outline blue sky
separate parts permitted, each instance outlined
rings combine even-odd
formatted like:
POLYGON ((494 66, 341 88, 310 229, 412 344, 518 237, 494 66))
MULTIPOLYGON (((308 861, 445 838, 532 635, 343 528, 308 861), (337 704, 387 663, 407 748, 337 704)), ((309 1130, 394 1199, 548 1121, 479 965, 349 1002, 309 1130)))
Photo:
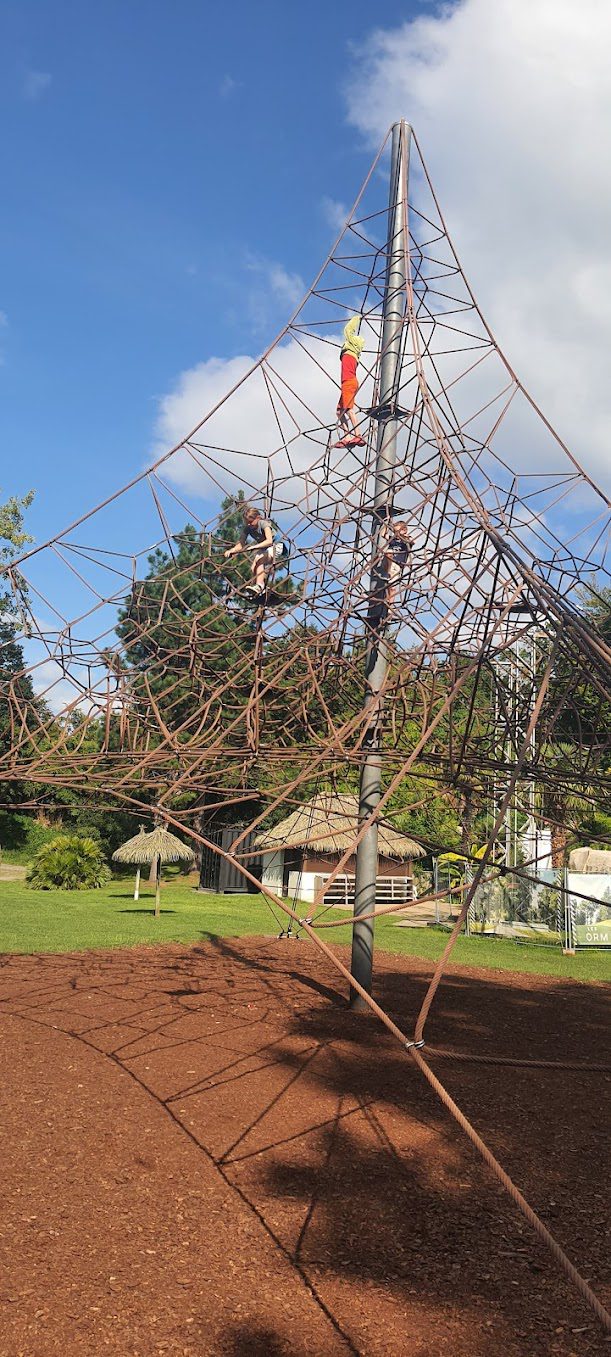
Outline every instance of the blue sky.
POLYGON ((371 157, 366 138, 347 123, 345 87, 354 77, 350 44, 363 45, 375 22, 390 27, 432 6, 405 3, 312 5, 236 0, 229 6, 192 0, 107 0, 97 7, 60 0, 5 1, 1 8, 0 83, 4 137, 0 157, 4 207, 0 224, 0 341, 3 361, 0 370, 0 488, 5 495, 37 489, 28 523, 39 542, 141 469, 152 442, 158 401, 184 370, 209 357, 259 351, 285 318, 299 279, 310 280, 335 236, 324 198, 350 201, 371 157), (283 269, 272 292, 268 288, 270 265, 283 269))
MULTIPOLYGON (((558 432, 597 480, 608 476, 611 433, 608 364, 611 330, 611 87, 608 76, 611 10, 594 0, 452 0, 314 3, 170 0, 0 0, 0 103, 4 135, 0 143, 0 495, 37 490, 27 525, 40 544, 141 471, 160 438, 175 442, 206 412, 206 361, 215 358, 224 381, 238 355, 257 355, 273 338, 324 259, 336 234, 336 206, 350 205, 390 122, 405 115, 415 127, 464 270, 506 354, 558 432)), ((96 519, 92 532, 98 545, 143 548, 150 528, 121 500, 113 524, 96 519)), ((31 566, 38 585, 71 614, 71 580, 50 553, 40 553, 31 566)), ((572 537, 581 503, 573 501, 565 534, 572 537)), ((516 451, 530 457, 530 444, 522 438, 516 451)))

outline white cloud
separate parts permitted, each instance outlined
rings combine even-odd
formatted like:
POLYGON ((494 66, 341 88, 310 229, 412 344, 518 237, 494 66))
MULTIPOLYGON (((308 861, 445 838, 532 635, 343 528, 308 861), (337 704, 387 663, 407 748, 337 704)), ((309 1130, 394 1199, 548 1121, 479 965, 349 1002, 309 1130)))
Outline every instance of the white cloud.
MULTIPOLYGON (((327 440, 327 428, 333 428, 337 398, 337 349, 304 336, 300 342, 290 339, 273 350, 266 380, 260 367, 243 381, 254 360, 247 354, 228 359, 212 358, 181 374, 173 388, 159 403, 154 453, 157 457, 179 441, 238 384, 238 388, 216 413, 211 414, 195 437, 196 443, 211 450, 204 456, 210 475, 199 469, 188 453, 179 452, 167 469, 173 481, 217 504, 222 494, 266 486, 268 456, 273 455, 273 469, 280 497, 286 501, 304 496, 303 473, 323 456, 327 440)), ((369 399, 365 385, 363 402, 369 399)))
POLYGON ((36 102, 42 97, 49 87, 53 78, 50 73, 32 69, 28 69, 24 75, 22 85, 22 96, 28 102, 36 102))
POLYGON ((349 213, 349 209, 346 204, 325 194, 321 200, 321 210, 324 217, 328 224, 337 232, 342 229, 347 219, 349 213))
POLYGON ((250 287, 246 288, 244 296, 247 315, 252 329, 256 332, 270 331, 280 313, 282 321, 294 310, 306 292, 306 286, 303 279, 298 273, 289 271, 283 264, 260 255, 247 252, 245 259, 245 268, 254 280, 250 287))
POLYGON ((97 702, 94 695, 88 696, 83 690, 83 685, 73 681, 67 669, 54 660, 50 659, 37 663, 32 669, 30 675, 35 693, 44 700, 51 712, 58 714, 69 708, 93 714, 98 713, 103 704, 103 691, 100 685, 100 697, 97 702))
POLYGON ((271 262, 265 270, 270 289, 279 301, 288 303, 294 306, 301 300, 306 290, 304 282, 299 274, 289 272, 283 265, 271 262))
POLYGON ((242 83, 233 78, 230 74, 226 73, 221 80, 219 87, 219 93, 222 98, 226 99, 230 97, 234 92, 242 87, 242 83))
POLYGON ((354 54, 354 67, 346 93, 349 119, 372 144, 378 143, 391 122, 404 115, 416 130, 457 251, 486 316, 521 379, 586 468, 599 476, 608 465, 611 428, 608 363, 611 335, 611 93, 607 58, 611 40, 611 8, 595 0, 537 0, 465 0, 390 30, 376 30, 354 54))

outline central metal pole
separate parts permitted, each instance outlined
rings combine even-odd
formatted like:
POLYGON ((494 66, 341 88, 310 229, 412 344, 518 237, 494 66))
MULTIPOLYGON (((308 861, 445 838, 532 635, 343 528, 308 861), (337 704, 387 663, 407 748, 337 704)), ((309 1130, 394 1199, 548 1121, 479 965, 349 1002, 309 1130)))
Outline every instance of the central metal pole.
MULTIPOLYGON (((377 808, 381 794, 382 765, 380 751, 383 691, 388 665, 388 652, 385 636, 387 621, 384 578, 380 569, 380 527, 390 519, 395 475, 397 434, 400 422, 397 407, 400 395, 403 328, 406 311, 407 193, 411 129, 403 120, 393 125, 392 134, 386 269, 384 297, 379 387, 378 428, 376 455, 372 556, 365 667, 366 690, 364 700, 372 710, 363 746, 364 752, 359 791, 359 827, 377 808)), ((378 825, 375 819, 365 832, 357 848, 351 974, 369 994, 372 988, 374 920, 360 917, 372 913, 375 907, 378 866, 378 825)), ((368 1007, 356 990, 351 989, 350 1004, 353 1009, 364 1010, 368 1007)))

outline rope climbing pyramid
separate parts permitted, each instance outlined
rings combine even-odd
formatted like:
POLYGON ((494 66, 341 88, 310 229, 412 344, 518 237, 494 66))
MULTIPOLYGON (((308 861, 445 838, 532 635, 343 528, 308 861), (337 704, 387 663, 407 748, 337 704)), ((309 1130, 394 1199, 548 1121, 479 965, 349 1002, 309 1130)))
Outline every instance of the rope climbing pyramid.
MULTIPOLYGON (((316 280, 276 340, 224 393, 210 380, 210 406, 182 441, 76 522, 13 562, 4 570, 27 668, 11 672, 4 686, 11 742, 0 756, 0 783, 24 785, 27 807, 43 806, 48 788, 67 787, 98 807, 144 812, 215 852, 223 851, 202 829, 202 817, 238 811, 244 827, 230 848, 231 861, 250 879, 250 836, 308 801, 322 784, 359 792, 359 824, 303 920, 297 903, 270 896, 348 978, 354 1006, 373 1008, 440 1092, 423 1050, 426 1019, 452 948, 478 889, 501 872, 537 875, 537 861, 500 865, 499 850, 508 814, 531 803, 533 786, 602 806, 609 793, 610 648, 583 599, 603 606, 608 588, 609 500, 550 426, 500 349, 475 300, 448 233, 415 133, 403 122, 392 127, 316 280), (408 784, 414 796, 400 807, 404 819, 433 785, 487 817, 485 840, 458 895, 458 916, 410 1041, 370 998, 379 825, 395 816, 393 797, 408 784), (329 919, 324 894, 356 853, 355 921, 329 919), (323 943, 322 927, 353 928, 351 971, 323 943), (522 656, 536 634, 535 658, 527 664, 522 656)), ((606 1324, 610 1319, 563 1254, 560 1260, 606 1324)), ((482 1150, 476 1134, 454 1104, 450 1109, 482 1150)), ((511 1184, 518 1206, 551 1239, 511 1184)))

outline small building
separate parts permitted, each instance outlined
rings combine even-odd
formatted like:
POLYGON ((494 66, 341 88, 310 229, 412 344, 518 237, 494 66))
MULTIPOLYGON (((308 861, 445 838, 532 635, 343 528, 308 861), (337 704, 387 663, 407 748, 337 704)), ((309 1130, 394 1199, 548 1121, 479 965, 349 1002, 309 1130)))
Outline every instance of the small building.
MULTIPOLYGON (((356 854, 352 853, 328 891, 324 890, 325 882, 356 837, 358 820, 358 798, 354 795, 325 792, 317 795, 271 829, 256 836, 253 846, 262 857, 262 887, 289 898, 310 902, 322 892, 327 904, 353 907, 356 854)), ((376 895, 377 903, 410 902, 414 897, 413 860, 425 856, 425 850, 407 835, 381 822, 379 826, 379 862, 376 895)))
POLYGON ((215 852, 213 846, 202 845, 201 856, 199 890, 222 894, 250 894, 258 892, 258 885, 244 877, 236 863, 221 855, 229 853, 235 840, 240 837, 241 841, 238 855, 239 861, 244 863, 251 875, 259 879, 261 874, 261 858, 253 853, 253 835, 249 830, 245 836, 243 824, 221 825, 204 822, 201 826, 202 833, 211 845, 217 846, 222 852, 215 852))

